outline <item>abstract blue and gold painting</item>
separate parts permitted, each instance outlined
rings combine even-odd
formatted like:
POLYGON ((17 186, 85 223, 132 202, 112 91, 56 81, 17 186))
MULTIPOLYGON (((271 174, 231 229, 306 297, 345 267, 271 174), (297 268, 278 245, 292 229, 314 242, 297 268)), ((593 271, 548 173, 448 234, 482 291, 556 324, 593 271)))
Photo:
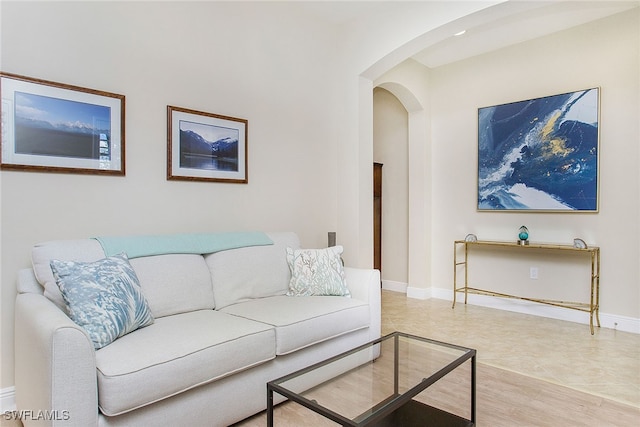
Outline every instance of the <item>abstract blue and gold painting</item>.
POLYGON ((478 210, 489 211, 581 211, 598 212, 599 93, 599 87, 574 92, 487 107, 478 108, 478 210))

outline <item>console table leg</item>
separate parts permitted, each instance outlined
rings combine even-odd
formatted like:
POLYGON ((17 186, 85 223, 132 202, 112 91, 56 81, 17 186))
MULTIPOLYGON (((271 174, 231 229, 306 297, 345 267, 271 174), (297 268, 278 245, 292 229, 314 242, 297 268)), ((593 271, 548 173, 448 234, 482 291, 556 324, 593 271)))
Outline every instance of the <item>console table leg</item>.
POLYGON ((458 243, 454 242, 453 259, 453 298, 452 309, 455 308, 456 301, 457 285, 457 244, 458 243))

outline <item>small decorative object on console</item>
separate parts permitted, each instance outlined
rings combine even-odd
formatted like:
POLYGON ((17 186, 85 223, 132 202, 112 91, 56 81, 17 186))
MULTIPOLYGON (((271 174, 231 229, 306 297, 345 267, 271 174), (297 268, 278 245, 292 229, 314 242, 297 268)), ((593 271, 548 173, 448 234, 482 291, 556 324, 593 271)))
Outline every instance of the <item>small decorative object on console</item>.
POLYGON ((469 234, 465 237, 465 241, 468 242, 476 242, 477 240, 477 238, 475 234, 469 234))
POLYGON ((576 248, 581 249, 587 249, 588 247, 585 241, 579 238, 575 238, 573 242, 573 246, 576 248))
POLYGON ((524 226, 524 225, 520 227, 518 237, 519 237, 518 244, 523 245, 528 245, 529 243, 528 239, 529 235, 529 232, 526 226, 524 226))

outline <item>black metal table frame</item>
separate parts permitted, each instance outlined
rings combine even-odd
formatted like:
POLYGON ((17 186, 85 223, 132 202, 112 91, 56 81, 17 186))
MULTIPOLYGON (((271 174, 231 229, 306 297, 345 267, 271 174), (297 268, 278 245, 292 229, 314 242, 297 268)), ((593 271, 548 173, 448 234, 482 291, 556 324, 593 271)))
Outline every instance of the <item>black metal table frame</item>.
POLYGON ((343 426, 354 426, 358 427, 370 425, 380 420, 411 400, 411 399, 467 361, 471 359, 471 384, 470 401, 471 411, 470 422, 475 426, 476 416, 476 350, 452 344, 400 332, 394 332, 333 357, 267 383, 267 427, 273 427, 274 423, 273 415, 274 409, 274 392, 279 394, 343 426), (394 363, 394 395, 389 399, 378 405, 374 414, 360 421, 354 421, 320 405, 316 402, 305 398, 279 385, 279 384, 348 356, 392 338, 395 340, 394 347, 395 358, 394 363), (403 394, 398 394, 399 352, 398 344, 400 336, 463 351, 462 355, 427 378, 403 394))

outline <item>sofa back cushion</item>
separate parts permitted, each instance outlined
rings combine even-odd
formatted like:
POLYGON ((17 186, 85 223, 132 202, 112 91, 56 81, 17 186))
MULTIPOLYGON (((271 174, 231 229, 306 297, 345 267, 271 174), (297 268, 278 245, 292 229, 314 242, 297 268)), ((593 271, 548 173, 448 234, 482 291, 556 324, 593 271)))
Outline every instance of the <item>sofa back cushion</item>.
MULTIPOLYGON (((196 310, 214 308, 213 293, 210 274, 202 255, 169 254, 129 259, 137 275, 143 293, 155 318, 196 310)), ((44 287, 44 295, 68 314, 62 295, 55 281, 50 265, 50 260, 92 262, 106 258, 100 242, 94 239, 78 239, 47 242, 35 245, 32 251, 32 264, 37 281, 44 287)))
POLYGON ((286 256, 287 247, 297 249, 301 246, 298 236, 292 232, 267 233, 274 245, 248 247, 228 250, 206 255, 205 260, 211 273, 216 310, 236 303, 252 299, 286 294, 291 276, 286 256))
POLYGON ((56 282, 49 262, 53 259, 64 261, 94 262, 105 257, 104 251, 98 241, 93 239, 79 239, 77 240, 63 240, 46 242, 35 245, 32 249, 32 265, 36 279, 44 288, 44 295, 58 306, 62 310, 68 314, 64 300, 56 282))
POLYGON ((136 272, 144 295, 155 318, 198 310, 215 308, 210 274, 202 255, 190 254, 167 254, 129 259, 131 264, 136 272))

